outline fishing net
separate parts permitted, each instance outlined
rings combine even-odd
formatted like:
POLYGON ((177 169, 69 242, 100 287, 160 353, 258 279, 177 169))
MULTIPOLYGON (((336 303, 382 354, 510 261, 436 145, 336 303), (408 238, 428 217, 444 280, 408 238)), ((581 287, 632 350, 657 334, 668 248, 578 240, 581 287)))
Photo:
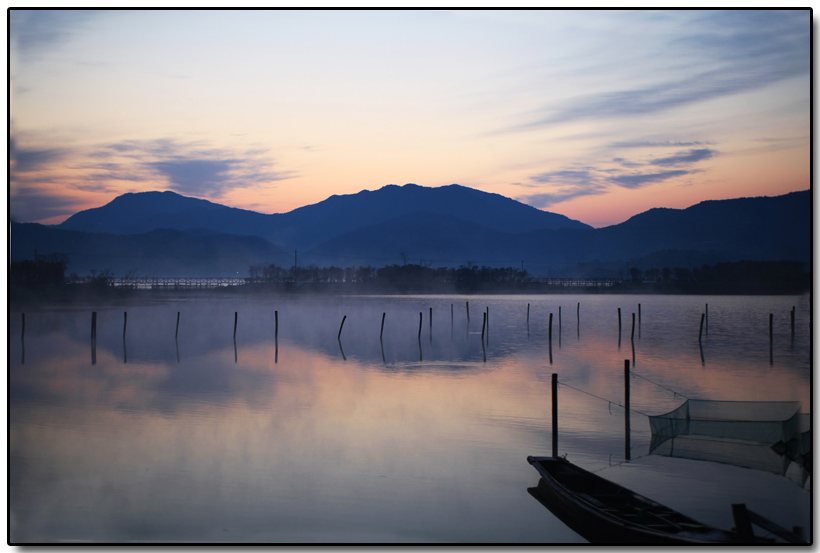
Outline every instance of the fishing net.
POLYGON ((786 476, 803 485, 810 474, 811 454, 810 414, 800 413, 800 402, 755 402, 696 400, 690 399, 669 413, 649 417, 652 434, 650 453, 685 458, 725 463, 771 472, 786 476))

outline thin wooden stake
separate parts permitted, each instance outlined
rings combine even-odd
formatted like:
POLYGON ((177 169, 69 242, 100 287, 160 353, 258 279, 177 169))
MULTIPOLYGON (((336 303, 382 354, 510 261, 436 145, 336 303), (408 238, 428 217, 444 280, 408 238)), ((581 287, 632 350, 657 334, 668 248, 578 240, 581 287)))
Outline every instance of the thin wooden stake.
POLYGON ((487 331, 486 335, 487 337, 487 342, 488 344, 489 336, 489 308, 487 307, 486 306, 485 311, 486 321, 487 331))
POLYGON ((701 320, 700 323, 699 338, 699 342, 701 342, 703 330, 704 322, 705 318, 705 314, 702 314, 701 320))
POLYGON ((636 317, 635 319, 635 313, 632 313, 632 322, 631 339, 634 343, 635 326, 636 317))
POLYGON ((630 362, 627 358, 624 362, 625 396, 625 460, 631 460, 631 440, 630 417, 630 362))
POLYGON ((91 327, 91 336, 92 340, 96 340, 97 330, 97 312, 93 310, 92 314, 91 327))
POLYGON ((552 448, 552 457, 557 458, 558 456, 558 392, 558 377, 557 373, 553 373, 552 376, 552 448))
POLYGON ((773 341, 773 314, 769 313, 769 333, 770 345, 773 341))
POLYGON ((175 335, 175 339, 178 339, 178 335, 180 322, 180 312, 177 313, 176 330, 175 335))
POLYGON ((770 365, 773 365, 773 314, 769 313, 769 335, 770 355, 770 365))
POLYGON ((794 338, 795 330, 795 307, 794 305, 790 313, 791 329, 791 335, 792 339, 794 338))
POLYGON ((622 326, 621 315, 621 309, 619 306, 618 311, 618 320, 619 336, 621 333, 622 326))
POLYGON ((278 339, 278 310, 275 310, 275 339, 278 339))
POLYGON ((383 336, 383 332, 386 314, 386 312, 383 312, 383 315, 381 323, 380 337, 380 341, 382 340, 383 336))
POLYGON ((419 321, 418 340, 420 341, 422 329, 423 317, 423 312, 420 312, 419 314, 420 316, 419 321))
POLYGON ((344 324, 344 323, 346 319, 346 315, 344 315, 342 320, 341 323, 338 335, 337 334, 337 339, 340 340, 340 338, 344 324))
POLYGON ((550 312, 549 317, 548 335, 550 344, 551 346, 552 338, 552 330, 553 314, 551 313, 550 312))
POLYGON ((124 341, 126 337, 127 321, 127 312, 124 312, 124 318, 123 335, 123 339, 124 341))
POLYGON ((235 318, 234 331, 233 336, 235 340, 236 337, 237 328, 238 322, 238 312, 235 312, 235 318))
POLYGON ((466 306, 466 313, 467 319, 468 325, 470 320, 469 310, 469 301, 465 302, 466 306))
POLYGON ((482 344, 484 343, 485 329, 487 320, 487 316, 486 311, 484 314, 483 312, 483 317, 481 335, 482 344))

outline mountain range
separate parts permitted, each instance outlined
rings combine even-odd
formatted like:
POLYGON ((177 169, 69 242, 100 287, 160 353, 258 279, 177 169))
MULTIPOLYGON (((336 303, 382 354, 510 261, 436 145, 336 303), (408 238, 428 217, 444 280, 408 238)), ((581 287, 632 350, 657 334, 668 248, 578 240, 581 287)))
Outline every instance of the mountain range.
POLYGON ((30 258, 35 253, 64 252, 70 259, 69 271, 87 275, 92 269, 155 276, 247 276, 249 265, 349 266, 415 263, 443 266, 476 265, 521 267, 537 276, 616 276, 629 267, 697 266, 725 261, 784 259, 808 262, 811 256, 811 198, 809 190, 779 196, 706 201, 684 209, 657 208, 641 213, 622 223, 598 229, 558 214, 542 211, 512 199, 456 185, 432 188, 411 184, 337 196, 281 214, 262 214, 168 192, 127 193, 100 207, 78 212, 57 226, 11 223, 12 260, 30 258))

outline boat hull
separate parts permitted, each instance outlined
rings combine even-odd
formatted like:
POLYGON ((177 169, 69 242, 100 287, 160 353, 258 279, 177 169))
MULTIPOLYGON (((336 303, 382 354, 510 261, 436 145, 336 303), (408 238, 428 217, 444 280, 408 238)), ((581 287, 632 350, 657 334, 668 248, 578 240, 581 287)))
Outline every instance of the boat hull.
POLYGON ((572 529, 592 543, 620 544, 703 544, 736 543, 740 541, 737 534, 705 525, 654 501, 578 467, 562 458, 544 457, 528 457, 528 462, 534 466, 541 476, 537 487, 528 489, 529 493, 572 529))

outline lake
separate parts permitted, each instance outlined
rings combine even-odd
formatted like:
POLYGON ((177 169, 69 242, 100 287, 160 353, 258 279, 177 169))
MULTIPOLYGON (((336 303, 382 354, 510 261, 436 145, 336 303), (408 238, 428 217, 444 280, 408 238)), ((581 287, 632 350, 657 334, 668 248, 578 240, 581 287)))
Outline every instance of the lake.
POLYGON ((733 526, 730 504, 740 503, 790 529, 797 524, 810 531, 810 481, 804 487, 780 475, 716 463, 649 455, 650 432, 647 416, 669 412, 688 398, 721 400, 798 401, 810 412, 811 384, 810 296, 701 296, 613 295, 283 297, 227 295, 188 297, 165 294, 145 304, 58 306, 26 311, 24 336, 20 310, 9 312, 9 534, 11 543, 74 542, 397 542, 570 543, 585 542, 526 492, 539 481, 526 457, 551 454, 551 374, 558 374, 558 450, 572 462, 700 520, 727 529, 733 526), (631 461, 625 462, 624 360, 631 363, 631 461), (91 341, 91 311, 97 311, 97 336, 91 341), (709 320, 698 340, 707 303, 709 320), (793 337, 789 316, 793 306, 796 317, 793 337), (772 343, 769 339, 769 313, 773 314, 772 343))

